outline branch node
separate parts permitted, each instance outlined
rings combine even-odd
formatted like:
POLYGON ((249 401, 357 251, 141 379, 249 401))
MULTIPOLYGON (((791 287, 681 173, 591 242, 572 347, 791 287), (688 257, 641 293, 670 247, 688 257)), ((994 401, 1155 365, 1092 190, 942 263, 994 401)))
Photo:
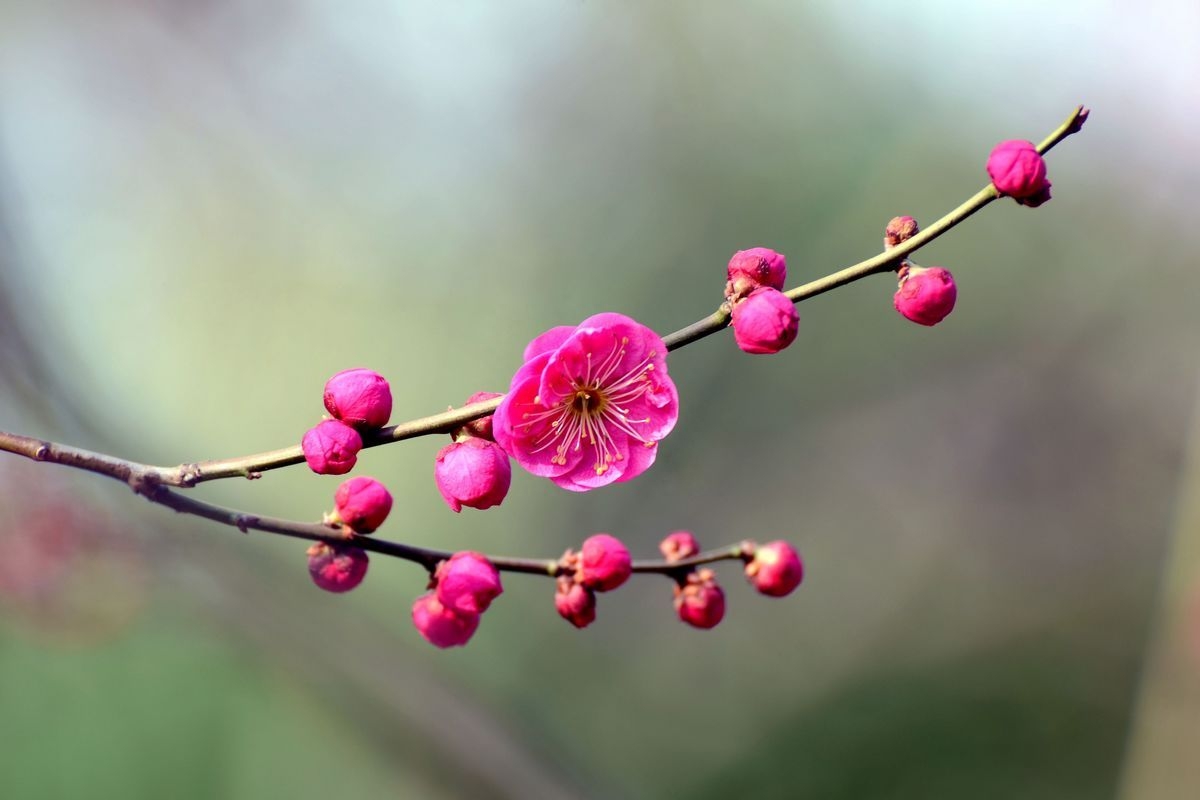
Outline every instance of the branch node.
POLYGON ((181 476, 181 486, 188 488, 194 487, 198 481, 200 476, 200 470, 196 464, 191 464, 186 467, 181 476))

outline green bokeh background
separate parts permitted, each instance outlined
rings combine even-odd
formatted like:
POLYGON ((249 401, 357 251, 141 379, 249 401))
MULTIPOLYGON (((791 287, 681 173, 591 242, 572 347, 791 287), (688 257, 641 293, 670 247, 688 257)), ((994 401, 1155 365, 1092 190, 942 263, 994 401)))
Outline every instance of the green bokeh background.
MULTIPOLYGON (((778 357, 747 357, 723 334, 672 355, 681 421, 644 477, 580 496, 519 473, 502 508, 451 515, 434 489, 431 463, 441 437, 364 452, 359 469, 391 486, 397 507, 381 535, 448 549, 554 556, 596 530, 613 532, 646 557, 666 532, 686 527, 709 546, 749 537, 795 541, 809 568, 803 588, 784 602, 761 599, 726 565, 727 620, 711 633, 687 629, 674 618, 667 582, 643 578, 601 601, 598 623, 579 633, 555 616, 550 582, 515 575, 466 650, 435 652, 412 630, 407 609, 425 583, 418 567, 376 557, 364 586, 342 598, 319 593, 305 575, 303 544, 231 531, 147 505, 108 480, 8 458, 0 459, 0 547, 16 547, 38 515, 72 506, 86 545, 47 586, 0 595, 0 796, 15 798, 492 798, 1098 798, 1115 792, 1175 501, 1200 344, 1194 213, 1200 14, 1185 3, 1012 3, 568 2, 139 2, 0 5, 0 426, 156 464, 228 456, 290 445, 321 416, 320 386, 338 368, 369 365, 391 378, 398 420, 438 411, 481 389, 505 390, 525 342, 546 328, 616 309, 666 333, 707 314, 720 299, 724 262, 734 250, 763 244, 787 253, 794 284, 875 254, 885 221, 903 212, 929 223, 984 185, 985 153, 1001 138, 1042 138, 1080 101, 1095 109, 1087 129, 1051 154, 1054 201, 1035 211, 1001 201, 915 256, 954 270, 960 288, 956 313, 934 330, 908 324, 891 310, 892 282, 880 276, 802 304, 799 341, 778 357)), ((299 468, 195 490, 213 501, 292 518, 318 519, 338 482, 299 468)))

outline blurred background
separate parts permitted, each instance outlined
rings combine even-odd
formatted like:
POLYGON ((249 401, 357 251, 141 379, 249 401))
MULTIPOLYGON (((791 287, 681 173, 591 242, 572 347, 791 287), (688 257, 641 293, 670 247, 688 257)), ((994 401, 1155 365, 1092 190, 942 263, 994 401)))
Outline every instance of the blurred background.
MULTIPOLYGON (((709 547, 747 537, 795 541, 809 568, 805 585, 786 601, 758 597, 731 564, 720 569, 730 608, 722 626, 702 633, 676 621, 668 581, 646 577, 601 600, 597 623, 579 633, 554 614, 551 581, 513 575, 467 649, 436 652, 412 630, 408 607, 426 583, 417 566, 375 557, 365 584, 346 597, 320 593, 306 576, 304 544, 179 517, 100 477, 0 456, 0 795, 6 798, 493 798, 998 798, 1197 797, 1200 778, 1200 436, 1194 435, 1199 337, 1196 205, 1200 13, 1192 3, 1065 2, 646 3, 581 0, 326 3, 244 0, 0 3, 0 428, 164 465, 292 445, 320 416, 323 381, 340 368, 369 366, 392 380, 396 421, 439 411, 478 390, 504 390, 531 336, 604 310, 623 311, 664 334, 708 314, 720 300, 728 256, 758 244, 786 252, 794 285, 877 253, 886 220, 907 213, 928 224, 983 186, 986 154, 1002 138, 1042 139, 1080 102, 1094 108, 1088 127, 1049 156, 1054 201, 1035 211, 1002 200, 915 256, 955 271, 960 297, 954 314, 934 330, 907 323, 890 308, 895 283, 882 275, 802 304, 799 341, 775 358, 744 356, 725 334, 673 354, 670 368, 682 395, 680 423, 644 477, 579 497, 520 472, 503 507, 452 515, 434 488, 431 465, 442 436, 364 452, 358 471, 388 483, 397 506, 381 535, 441 548, 553 557, 597 530, 618 534, 645 558, 668 531, 690 528, 709 547)), ((339 481, 297 468, 195 489, 205 499, 263 513, 318 520, 339 481)))

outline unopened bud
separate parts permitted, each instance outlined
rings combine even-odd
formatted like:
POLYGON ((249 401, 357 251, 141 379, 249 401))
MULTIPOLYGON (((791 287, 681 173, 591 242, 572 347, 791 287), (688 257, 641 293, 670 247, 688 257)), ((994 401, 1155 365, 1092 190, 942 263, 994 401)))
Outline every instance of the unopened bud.
POLYGON ((345 481, 339 486, 335 494, 335 506, 338 519, 356 533, 369 533, 381 526, 389 514, 393 504, 392 496, 381 482, 371 477, 359 476, 345 481))
POLYGON ((335 418, 357 428, 378 428, 387 424, 392 410, 392 398, 388 382, 378 373, 362 367, 338 372, 327 381, 324 391, 324 404, 329 413, 335 418))
POLYGON ((596 600, 594 592, 567 576, 562 576, 557 579, 555 599, 555 607, 560 615, 577 628, 581 629, 591 624, 596 619, 596 600))
POLYGON ((910 216, 898 216, 890 220, 885 229, 884 242, 885 249, 894 247, 916 235, 920 231, 916 220, 910 216))
POLYGON ((689 575, 686 584, 681 587, 676 585, 674 603, 679 619, 692 626, 703 629, 711 629, 722 621, 725 611, 725 600, 723 591, 716 582, 714 573, 708 569, 701 569, 689 575))
POLYGON ((758 247, 736 252, 729 262, 727 269, 726 297, 732 304, 749 295, 757 288, 765 286, 779 290, 784 289, 787 273, 786 256, 769 248, 758 247))
POLYGON ((894 296, 894 308, 906 318, 921 325, 932 326, 938 323, 951 313, 955 305, 957 293, 953 277, 949 271, 940 267, 923 268, 905 266, 900 271, 898 289, 894 296))
POLYGON ((692 557, 700 552, 700 546, 694 535, 687 531, 676 531, 663 539, 659 546, 660 551, 667 562, 673 562, 692 557))
POLYGON ((363 441, 358 432, 348 425, 338 420, 324 420, 304 434, 301 445, 306 462, 312 471, 318 474, 344 474, 352 470, 356 463, 358 452, 363 448, 363 441))
POLYGON ((737 345, 745 352, 753 354, 774 354, 790 345, 797 336, 799 318, 794 303, 778 290, 764 287, 758 289, 732 307, 732 324, 737 345))
POLYGON ((323 542, 316 542, 307 551, 309 572, 314 584, 323 590, 335 593, 342 593, 352 590, 361 583, 368 569, 369 561, 367 553, 362 549, 346 545, 336 545, 323 542))

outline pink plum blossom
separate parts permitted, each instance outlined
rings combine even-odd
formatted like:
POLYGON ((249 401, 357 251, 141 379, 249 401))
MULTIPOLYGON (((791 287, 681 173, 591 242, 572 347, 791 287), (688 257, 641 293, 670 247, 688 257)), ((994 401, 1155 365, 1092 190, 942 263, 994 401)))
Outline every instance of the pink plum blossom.
POLYGON ((499 571, 483 554, 471 551, 456 552, 447 560, 441 562, 435 572, 436 594, 440 603, 460 614, 467 613, 479 614, 487 610, 493 600, 503 592, 499 571))
POLYGON ((304 434, 301 445, 305 460, 312 471, 318 474, 344 474, 352 470, 356 463, 358 452, 363 448, 363 441, 358 432, 348 425, 338 420, 324 420, 304 434))
POLYGON ((346 545, 317 542, 307 549, 309 572, 314 584, 326 591, 337 593, 350 591, 359 585, 367 572, 369 561, 367 553, 362 549, 346 545))
POLYGON ((507 453, 497 443, 471 436, 442 448, 437 455, 435 465, 435 480, 439 491, 450 508, 458 514, 464 506, 482 510, 499 505, 505 499, 511 483, 511 467, 507 453))
POLYGON ((753 557, 745 566, 745 574, 752 585, 762 594, 774 597, 783 597, 790 593, 802 583, 804 572, 803 563, 795 549, 787 541, 773 541, 755 549, 753 557))
POLYGON ((509 391, 494 415, 493 430, 497 442, 526 470, 571 491, 586 491, 615 482, 628 481, 645 471, 655 460, 658 443, 672 430, 678 417, 678 393, 666 370, 666 348, 661 338, 646 326, 618 313, 602 313, 584 320, 578 327, 557 327, 535 338, 525 350, 525 363, 513 377, 509 391))
POLYGON ((799 317, 794 303, 781 292, 773 288, 763 287, 756 290, 732 307, 732 324, 737 345, 745 352, 753 354, 774 354, 789 346, 797 336, 799 317))
POLYGON ((475 633, 480 620, 479 614, 471 613, 461 614, 443 605, 432 592, 418 598, 414 603, 412 609, 412 618, 414 625, 424 639, 439 648, 446 648, 465 645, 475 633))
POLYGON ((381 526, 389 514, 393 504, 392 496, 381 482, 371 477, 360 476, 344 481, 337 489, 335 495, 335 506, 338 520, 357 533, 369 533, 381 526))
POLYGON ((1000 143, 990 152, 986 167, 988 174, 1001 196, 1012 196, 1018 203, 1031 207, 1037 207, 1050 199, 1051 184, 1046 178, 1047 170, 1045 161, 1032 142, 1021 140, 1009 140, 1000 143))
POLYGON ((393 401, 388 382, 378 373, 362 367, 340 371, 327 381, 324 391, 324 404, 329 413, 335 418, 357 428, 376 428, 386 425, 391 415, 393 401))
POLYGON ((940 267, 921 268, 905 266, 899 272, 899 285, 894 297, 894 306, 899 313, 909 320, 925 326, 934 326, 950 314, 955 305, 957 292, 953 277, 949 271, 940 267))

